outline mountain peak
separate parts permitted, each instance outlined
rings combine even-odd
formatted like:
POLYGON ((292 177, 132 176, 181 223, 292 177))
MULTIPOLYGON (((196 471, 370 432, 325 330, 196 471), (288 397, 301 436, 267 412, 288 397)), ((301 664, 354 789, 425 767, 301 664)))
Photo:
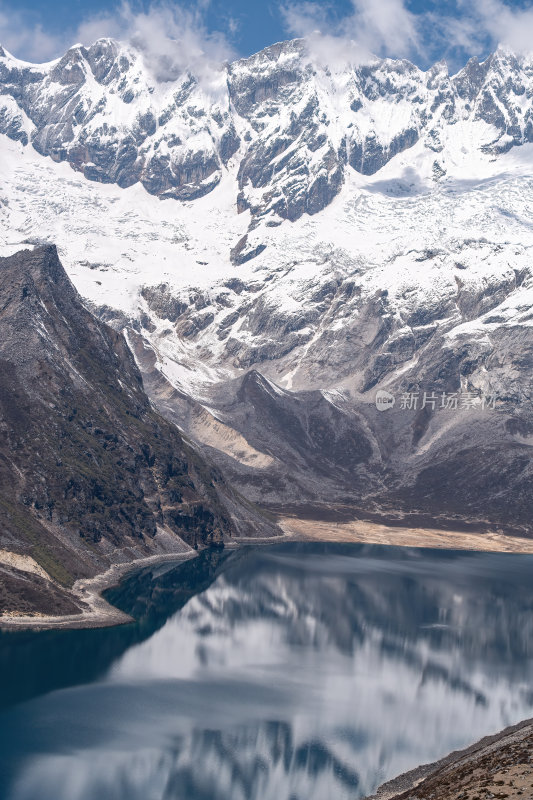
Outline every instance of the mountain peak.
POLYGON ((258 62, 265 61, 277 61, 283 56, 301 57, 308 54, 308 46, 307 41, 303 38, 286 40, 272 44, 255 53, 250 56, 239 59, 230 66, 234 67, 240 65, 251 65, 258 62))
MULTIPOLYGON (((184 65, 163 83, 152 78, 141 51, 103 37, 88 48, 76 44, 61 59, 41 71, 29 70, 19 63, 0 65, 0 131, 58 161, 66 161, 90 180, 127 187, 139 182, 150 194, 182 201, 196 200, 218 188, 226 174, 234 188, 234 203, 240 212, 248 211, 251 218, 248 234, 264 219, 297 221, 303 214, 315 215, 335 200, 351 171, 372 176, 401 153, 422 142, 433 153, 438 130, 443 133, 459 119, 471 125, 481 120, 496 129, 490 141, 481 127, 472 130, 468 145, 480 153, 498 153, 533 139, 529 104, 516 104, 516 94, 533 94, 533 78, 504 48, 480 64, 475 57, 451 80, 444 61, 424 72, 407 60, 377 59, 332 70, 323 65, 307 39, 295 39, 277 43, 256 54, 219 69, 204 80, 188 75, 184 65), (498 96, 496 100, 487 81, 493 81, 498 96), (507 71, 517 71, 510 82, 507 71)), ((262 252, 263 246, 251 249, 254 257, 262 252)))
POLYGON ((8 273, 13 280, 23 282, 30 278, 36 281, 48 281, 52 283, 65 285, 67 283, 74 289, 59 259, 57 248, 55 244, 46 244, 20 251, 6 258, 0 258, 0 271, 4 281, 8 273))

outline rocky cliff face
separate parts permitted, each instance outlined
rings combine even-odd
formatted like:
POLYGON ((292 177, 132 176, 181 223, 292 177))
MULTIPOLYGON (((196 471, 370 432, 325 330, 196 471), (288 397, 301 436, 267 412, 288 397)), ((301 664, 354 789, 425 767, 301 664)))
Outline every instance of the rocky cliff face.
POLYGON ((151 73, 139 51, 106 38, 89 47, 74 46, 60 60, 36 67, 17 61, 0 49, 0 132, 57 161, 65 161, 90 180, 127 187, 140 182, 148 192, 162 198, 193 200, 214 190, 229 170, 234 198, 238 210, 251 209, 253 220, 267 216, 273 222, 319 212, 337 196, 349 171, 373 176, 395 156, 421 141, 434 158, 435 175, 445 172, 441 157, 450 129, 465 122, 478 123, 477 140, 469 146, 495 156, 533 139, 530 62, 500 50, 481 65, 474 59, 453 78, 440 63, 425 73, 406 61, 375 60, 366 64, 348 63, 336 68, 326 65, 302 39, 275 45, 251 57, 223 67, 206 78, 186 72, 167 81, 151 73))
MULTIPOLYGON (((94 318, 83 305, 51 246, 0 259, 0 549, 31 559, 40 569, 33 583, 53 579, 56 594, 80 577, 94 574, 112 562, 133 560, 141 556, 179 550, 182 540, 195 547, 221 542, 244 531, 254 531, 254 513, 243 506, 216 470, 208 466, 200 454, 182 439, 177 429, 155 413, 143 389, 142 379, 123 336, 94 318)), ((25 562, 14 560, 6 578, 15 588, 25 562)), ((2 599, 8 605, 18 602, 17 591, 2 599)), ((268 523, 257 515, 255 528, 268 529, 268 523)), ((26 604, 29 596, 20 585, 26 604)))
POLYGON ((418 519, 529 531, 532 431, 530 378, 533 232, 528 198, 533 188, 531 59, 500 50, 481 64, 473 60, 453 77, 441 63, 424 73, 405 61, 380 60, 326 67, 302 40, 280 44, 201 79, 189 74, 162 81, 152 76, 136 50, 105 39, 88 48, 75 47, 53 65, 31 66, 0 54, 1 126, 0 246, 6 253, 18 242, 58 241, 68 274, 93 311, 117 330, 125 330, 154 404, 188 434, 251 499, 274 504, 345 504, 375 513, 417 514, 418 519), (384 414, 376 408, 377 392, 388 392, 395 401, 384 414))

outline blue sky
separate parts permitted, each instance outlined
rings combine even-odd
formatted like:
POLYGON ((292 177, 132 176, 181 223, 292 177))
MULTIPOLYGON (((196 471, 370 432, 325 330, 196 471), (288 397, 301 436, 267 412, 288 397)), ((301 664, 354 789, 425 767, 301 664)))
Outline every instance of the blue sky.
POLYGON ((452 71, 458 68, 472 55, 485 56, 500 43, 519 51, 533 50, 533 0, 325 0, 206 0, 106 2, 101 0, 0 0, 0 43, 21 59, 44 61, 61 55, 70 45, 78 41, 89 44, 100 36, 149 41, 149 47, 182 47, 185 59, 192 47, 196 59, 201 53, 211 60, 222 60, 249 55, 276 41, 300 35, 319 38, 330 47, 333 54, 342 48, 392 57, 408 57, 424 69, 442 57, 448 61, 452 71))

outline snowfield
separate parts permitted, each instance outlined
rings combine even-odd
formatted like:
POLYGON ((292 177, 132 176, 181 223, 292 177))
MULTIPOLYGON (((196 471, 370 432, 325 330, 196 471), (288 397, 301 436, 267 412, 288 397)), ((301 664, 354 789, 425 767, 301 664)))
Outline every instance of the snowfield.
POLYGON ((34 242, 57 242, 62 260, 78 291, 95 307, 107 306, 124 325, 136 322, 155 349, 167 378, 187 389, 246 370, 250 353, 286 388, 309 385, 330 389, 347 380, 327 369, 321 374, 313 363, 325 341, 338 341, 355 332, 362 307, 386 293, 386 313, 394 322, 391 344, 426 327, 413 319, 421 309, 429 324, 446 330, 447 337, 467 335, 480 338, 497 325, 531 325, 531 254, 533 226, 529 203, 533 188, 533 145, 524 145, 496 158, 465 153, 464 143, 475 135, 464 126, 459 140, 450 140, 445 160, 446 176, 435 181, 431 169, 432 156, 421 143, 394 158, 373 177, 349 172, 339 196, 319 214, 272 227, 260 223, 248 236, 249 246, 267 245, 258 256, 242 264, 231 263, 230 250, 249 229, 250 212, 235 213, 235 168, 230 165, 219 186, 205 197, 185 203, 153 197, 139 184, 126 189, 88 181, 66 164, 41 157, 30 147, 2 136, 0 151, 0 243, 3 256, 34 242), (183 335, 178 322, 151 308, 142 293, 146 288, 164 286, 163 295, 183 301, 184 315, 199 327, 183 335), (468 320, 455 303, 459 286, 463 295, 479 296, 506 288, 500 304, 468 320), (291 348, 278 356, 282 341, 274 342, 278 331, 289 332, 291 348), (350 282, 352 296, 338 294, 350 282))

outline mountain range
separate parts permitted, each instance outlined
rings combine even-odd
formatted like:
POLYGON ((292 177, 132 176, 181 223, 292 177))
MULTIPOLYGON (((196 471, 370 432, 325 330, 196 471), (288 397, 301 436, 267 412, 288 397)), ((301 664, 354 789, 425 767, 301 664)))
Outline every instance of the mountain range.
MULTIPOLYGON (((61 280, 76 316, 89 314, 81 328, 95 328, 90 345, 104 360, 111 380, 147 393, 135 402, 183 438, 243 502, 296 513, 371 516, 396 521, 529 534, 533 483, 530 454, 533 437, 531 397, 533 275, 531 270, 532 224, 529 199, 533 186, 533 59, 501 48, 480 64, 475 58, 453 77, 442 62, 423 72, 408 61, 332 59, 304 39, 280 43, 246 59, 194 74, 161 62, 149 63, 141 50, 105 38, 88 47, 77 45, 53 63, 34 65, 19 61, 0 48, 0 252, 10 280, 39 263, 55 263, 54 244, 80 300, 65 275, 61 280), (113 330, 121 364, 108 354, 113 330)), ((72 324, 57 294, 53 304, 54 334, 39 343, 49 357, 61 344, 56 340, 63 319, 72 324)), ((19 369, 16 336, 5 334, 2 358, 19 369)), ((31 325, 41 326, 41 288, 49 283, 38 278, 31 325)), ((6 487, 25 496, 14 466, 6 466, 6 487)), ((72 337, 64 356, 71 359, 77 348, 72 337)), ((16 314, 31 313, 20 296, 16 314)))

